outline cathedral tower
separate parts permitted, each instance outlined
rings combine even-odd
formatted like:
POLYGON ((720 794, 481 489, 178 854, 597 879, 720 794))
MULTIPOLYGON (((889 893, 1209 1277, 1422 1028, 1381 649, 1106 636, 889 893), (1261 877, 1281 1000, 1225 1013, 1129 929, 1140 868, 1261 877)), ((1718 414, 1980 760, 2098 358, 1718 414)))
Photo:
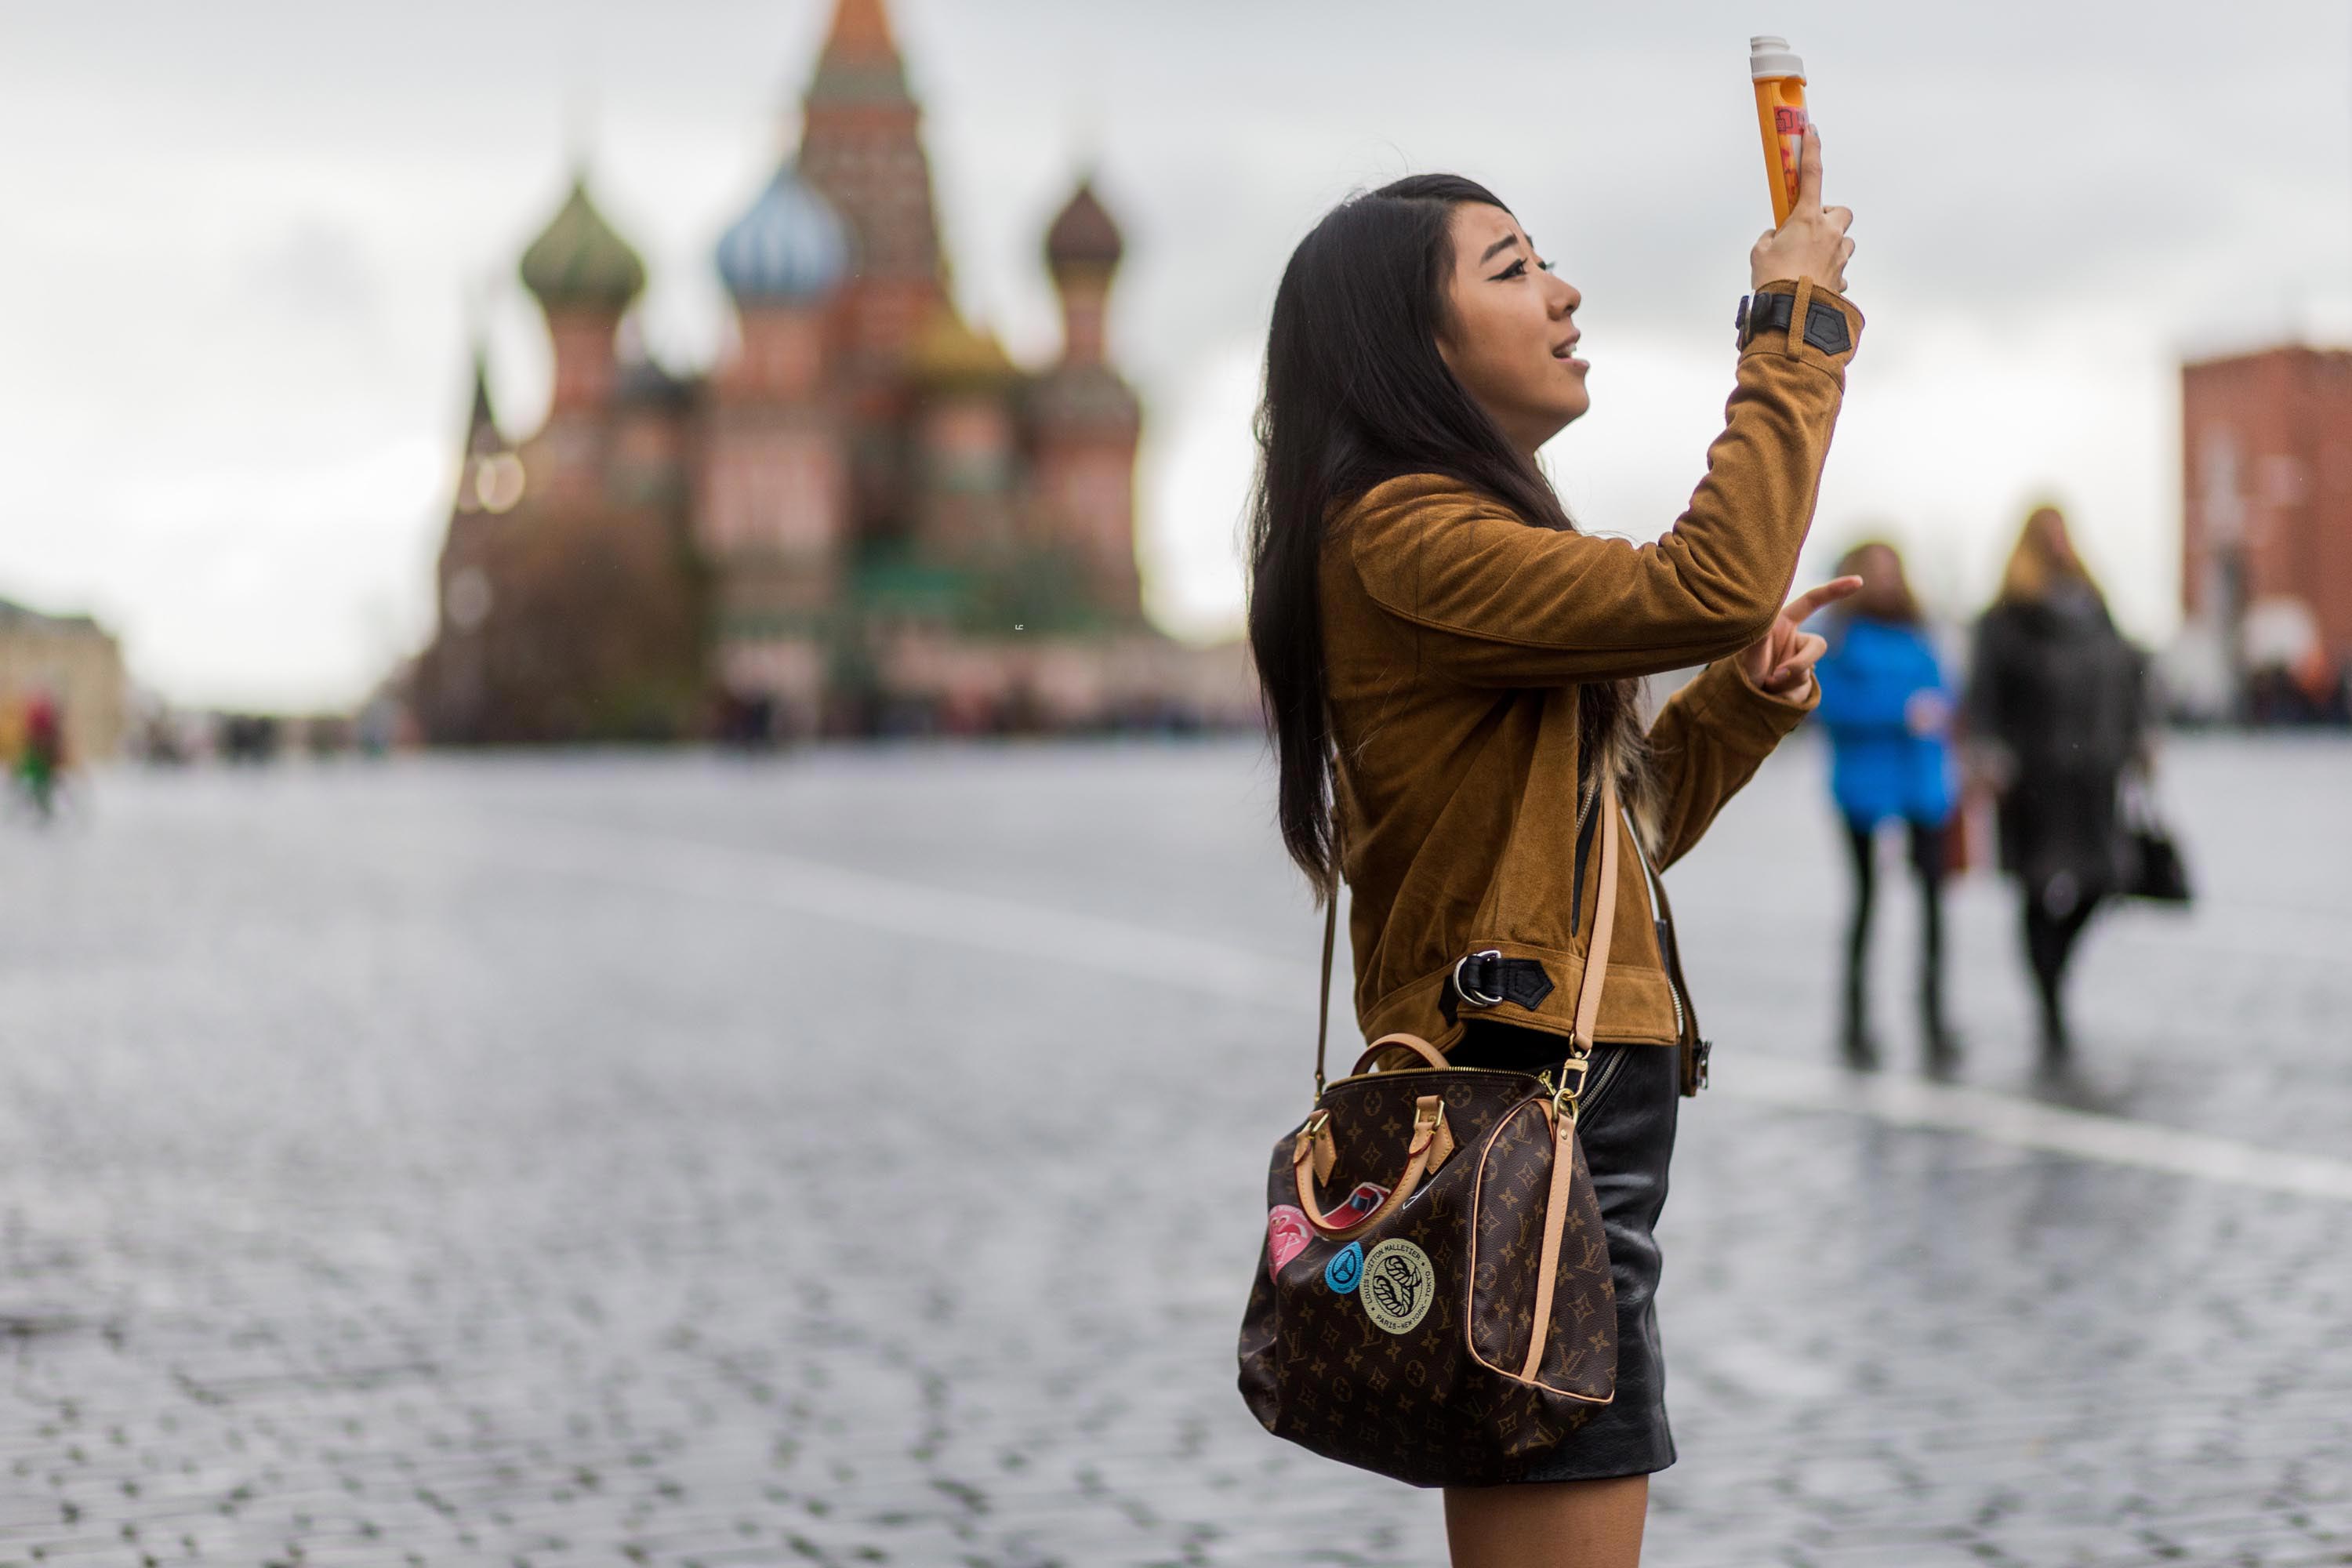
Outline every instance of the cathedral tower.
POLYGON ((1125 250, 1120 232, 1087 181, 1082 181, 1047 231, 1045 256, 1063 305, 1064 342, 1061 359, 1041 380, 1033 396, 1037 499, 1051 539, 1078 556, 1096 609, 1113 622, 1132 622, 1141 616, 1134 534, 1134 468, 1140 418, 1139 399, 1108 361, 1106 318, 1110 286, 1125 250))
POLYGON ((916 500, 905 480, 912 461, 904 432, 910 412, 904 374, 905 361, 926 326, 949 301, 929 161, 919 135, 920 111, 908 87, 905 66, 880 0, 838 0, 828 36, 805 96, 800 156, 801 173, 832 202, 850 229, 853 268, 835 309, 857 531, 864 540, 900 541, 913 529, 916 500))
POLYGON ((924 559, 961 564, 999 563, 1016 544, 1012 522, 1018 437, 1013 394, 1021 374, 994 336, 966 324, 950 309, 941 310, 915 345, 909 367, 916 390, 917 413, 912 434, 920 492, 916 510, 914 541, 924 559))
POLYGON ((554 384, 545 438, 554 464, 551 480, 559 489, 577 495, 602 487, 602 434, 617 380, 615 336, 622 316, 646 285, 642 260, 597 210, 588 196, 584 174, 577 176, 563 205, 521 258, 519 275, 543 308, 554 349, 554 384))
POLYGON ((881 0, 838 0, 832 26, 804 100, 800 166, 803 175, 833 202, 848 225, 855 244, 855 273, 843 300, 847 348, 854 361, 899 362, 945 299, 945 269, 940 250, 929 160, 919 135, 920 111, 908 88, 905 68, 881 0))
POLYGON ((698 542, 715 576, 714 639, 719 680, 736 701, 765 708, 770 728, 803 731, 821 722, 829 616, 838 603, 850 561, 849 477, 844 458, 840 409, 833 390, 829 312, 849 269, 851 237, 833 205, 788 161, 718 243, 716 266, 739 310, 740 344, 715 373, 705 429, 698 542))

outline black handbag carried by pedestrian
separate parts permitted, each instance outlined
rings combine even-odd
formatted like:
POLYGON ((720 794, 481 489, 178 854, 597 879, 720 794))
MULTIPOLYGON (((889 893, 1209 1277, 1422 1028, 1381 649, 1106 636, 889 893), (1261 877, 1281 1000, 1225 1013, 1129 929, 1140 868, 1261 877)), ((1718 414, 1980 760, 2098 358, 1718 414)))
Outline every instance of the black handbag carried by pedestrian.
POLYGON ((2144 778, 2126 782, 2123 793, 2128 873, 2122 890, 2126 896, 2158 902, 2187 906, 2194 899, 2190 880, 2174 837, 2155 811, 2150 787, 2144 778))

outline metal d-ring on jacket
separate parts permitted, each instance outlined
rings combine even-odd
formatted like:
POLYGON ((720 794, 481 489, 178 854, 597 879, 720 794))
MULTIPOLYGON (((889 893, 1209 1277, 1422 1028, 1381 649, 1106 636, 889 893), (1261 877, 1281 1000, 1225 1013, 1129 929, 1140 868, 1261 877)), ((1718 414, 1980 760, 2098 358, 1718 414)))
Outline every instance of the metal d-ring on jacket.
MULTIPOLYGON (((1595 873, 1579 874, 1579 685, 1706 664, 1661 710, 1652 727, 1658 868, 1677 860, 1817 698, 1784 701, 1753 686, 1732 657, 1769 632, 1790 589, 1862 319, 1843 298, 1803 282, 1765 286, 1795 296, 1791 321, 1811 321, 1819 303, 1845 316, 1844 349, 1832 355, 1792 328, 1762 331, 1743 349, 1725 426, 1688 509, 1660 542, 1649 545, 1530 525, 1493 500, 1442 475, 1407 475, 1377 486, 1336 517, 1324 550, 1321 604, 1360 1020, 1366 1037, 1409 1031, 1444 1048, 1460 1037, 1465 1020, 1454 973, 1465 958, 1492 952, 1510 965, 1482 962, 1477 1016, 1567 1035, 1594 912, 1595 873)), ((1623 879, 1599 1036, 1611 1042, 1675 1044, 1679 1021, 1640 877, 1623 879)))

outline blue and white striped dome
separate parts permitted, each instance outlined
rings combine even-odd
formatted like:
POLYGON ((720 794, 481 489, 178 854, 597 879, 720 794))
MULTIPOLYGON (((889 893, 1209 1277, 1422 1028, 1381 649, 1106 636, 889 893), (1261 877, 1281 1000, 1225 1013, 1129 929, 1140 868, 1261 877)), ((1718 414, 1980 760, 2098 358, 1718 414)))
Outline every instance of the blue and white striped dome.
POLYGON ((716 250, 717 268, 729 290, 740 300, 805 300, 827 294, 845 278, 850 265, 850 238, 845 224, 825 197, 800 176, 793 163, 786 162, 754 203, 720 238, 716 250))

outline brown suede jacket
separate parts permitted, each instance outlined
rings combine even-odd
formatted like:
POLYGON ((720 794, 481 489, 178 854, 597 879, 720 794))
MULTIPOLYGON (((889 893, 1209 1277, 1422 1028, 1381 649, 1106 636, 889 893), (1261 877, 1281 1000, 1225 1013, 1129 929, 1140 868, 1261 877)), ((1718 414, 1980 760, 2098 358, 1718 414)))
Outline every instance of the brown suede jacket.
MULTIPOLYGON (((1664 704, 1652 725, 1657 868, 1678 859, 1819 697, 1779 700, 1751 685, 1732 657, 1767 633, 1785 602, 1808 531, 1861 317, 1842 297, 1803 283, 1766 286, 1799 295, 1790 331, 1763 332, 1742 352, 1726 423, 1687 510, 1655 545, 1533 527, 1494 500, 1446 477, 1411 474, 1377 486, 1335 517, 1325 545, 1320 589, 1329 698, 1338 749, 1338 808, 1360 1023, 1367 1038, 1403 1029, 1448 1048, 1474 1016, 1569 1033, 1597 894, 1598 834, 1578 877, 1578 684, 1707 665, 1664 704), (1533 1005, 1463 1005, 1448 993, 1456 961, 1484 949, 1540 963, 1551 989, 1533 1005), (1800 335, 1811 299, 1829 301, 1847 316, 1847 350, 1829 356, 1800 335)), ((1648 910, 1647 884, 1630 842, 1622 846, 1615 933, 1596 1035, 1607 1042, 1676 1043, 1679 1019, 1648 910)))

